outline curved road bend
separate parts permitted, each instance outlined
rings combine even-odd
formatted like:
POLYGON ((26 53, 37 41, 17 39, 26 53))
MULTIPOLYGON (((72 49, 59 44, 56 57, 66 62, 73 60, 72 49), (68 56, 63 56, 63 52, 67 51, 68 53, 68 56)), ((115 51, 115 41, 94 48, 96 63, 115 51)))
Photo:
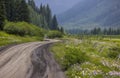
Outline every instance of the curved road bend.
POLYGON ((52 54, 49 52, 49 48, 52 43, 57 42, 57 40, 49 40, 51 41, 38 42, 34 42, 26 43, 10 47, 6 49, 1 52, 0 53, 0 78, 65 78, 65 76, 63 72, 61 70, 59 66, 54 59, 52 54))

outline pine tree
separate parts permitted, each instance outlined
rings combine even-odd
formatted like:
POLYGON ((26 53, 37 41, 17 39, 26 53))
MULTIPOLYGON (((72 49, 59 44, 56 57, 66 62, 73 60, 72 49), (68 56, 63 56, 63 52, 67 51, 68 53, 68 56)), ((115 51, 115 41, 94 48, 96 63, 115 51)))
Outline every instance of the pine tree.
POLYGON ((97 33, 97 28, 93 28, 95 29, 91 30, 91 34, 96 35, 97 33))
POLYGON ((112 33, 112 28, 109 28, 108 31, 108 35, 111 35, 112 33))
POLYGON ((43 5, 41 3, 40 7, 40 11, 39 14, 42 14, 43 10, 43 5))
MULTIPOLYGON (((52 17, 52 13, 50 8, 48 4, 47 6, 41 4, 39 8, 35 5, 34 0, 28 0, 28 3, 38 15, 39 17, 40 15, 40 23, 39 21, 40 24, 37 23, 37 25, 41 25, 42 28, 49 29, 58 30, 58 24, 56 16, 52 17)), ((36 20, 37 21, 34 17, 34 21, 36 20)), ((31 19, 33 19, 32 17, 31 19)), ((33 14, 32 15, 33 17, 33 14)), ((34 23, 34 24, 35 24, 36 23, 34 23)))
POLYGON ((0 0, 0 30, 3 30, 5 19, 5 5, 3 0, 0 0))
POLYGON ((31 5, 31 0, 28 0, 28 5, 31 5))
POLYGON ((102 33, 101 28, 97 28, 97 32, 96 33, 100 35, 102 33))
POLYGON ((107 35, 107 31, 106 27, 103 31, 103 34, 106 35, 107 35))
POLYGON ((45 16, 46 19, 46 6, 44 5, 42 9, 42 11, 41 15, 44 16, 45 16))
POLYGON ((60 30, 63 34, 64 32, 64 28, 62 27, 61 26, 60 30))
POLYGON ((36 5, 35 4, 34 0, 28 0, 28 4, 35 10, 36 5))
POLYGON ((47 25, 47 24, 46 20, 44 16, 42 16, 41 21, 41 27, 45 29, 49 29, 47 25))
POLYGON ((51 27, 52 16, 51 11, 49 7, 49 5, 47 5, 46 10, 46 20, 48 24, 48 27, 51 27))
POLYGON ((54 30, 58 30, 58 22, 56 16, 57 15, 54 15, 52 20, 51 29, 54 30))
POLYGON ((119 27, 116 31, 117 35, 120 35, 120 30, 119 27))
POLYGON ((26 0, 22 0, 20 1, 22 2, 18 3, 17 12, 17 17, 16 15, 17 21, 21 21, 30 22, 29 11, 28 7, 25 1, 26 0))
POLYGON ((5 5, 6 11, 5 9, 6 13, 7 20, 12 21, 16 20, 15 19, 15 12, 16 14, 15 9, 16 6, 15 5, 15 0, 5 0, 5 5))

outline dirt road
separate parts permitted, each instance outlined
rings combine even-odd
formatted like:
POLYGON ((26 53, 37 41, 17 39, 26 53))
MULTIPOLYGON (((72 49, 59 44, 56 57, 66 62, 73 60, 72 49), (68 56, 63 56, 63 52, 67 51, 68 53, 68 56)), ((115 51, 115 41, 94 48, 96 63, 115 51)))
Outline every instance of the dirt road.
POLYGON ((36 42, 26 43, 10 47, 6 49, 1 51, 0 54, 0 78, 65 78, 65 76, 63 72, 61 70, 59 66, 54 59, 52 54, 49 52, 49 48, 52 43, 56 42, 56 40, 51 40, 53 41, 36 42))

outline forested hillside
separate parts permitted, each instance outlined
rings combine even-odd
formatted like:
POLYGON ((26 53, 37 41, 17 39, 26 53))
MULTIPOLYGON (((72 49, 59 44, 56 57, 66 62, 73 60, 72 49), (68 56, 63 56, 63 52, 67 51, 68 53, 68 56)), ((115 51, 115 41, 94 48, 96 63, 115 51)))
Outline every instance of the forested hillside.
POLYGON ((28 0, 28 4, 30 12, 30 20, 31 18, 30 22, 38 26, 41 26, 42 28, 54 30, 59 30, 58 25, 57 19, 55 14, 53 17, 53 15, 50 8, 49 9, 49 5, 42 5, 41 3, 40 7, 37 7, 34 1, 35 0, 28 0))
MULTIPOLYGON (((4 37, 6 40, 6 35, 5 37, 3 33, 4 33, 8 35, 7 37, 12 36, 8 34, 11 34, 17 36, 21 36, 21 37, 30 36, 29 38, 26 38, 30 40, 28 40, 24 41, 20 41, 20 42, 33 41, 38 40, 42 40, 46 34, 49 37, 62 37, 63 28, 62 28, 58 26, 58 22, 56 16, 57 15, 53 15, 50 8, 49 9, 49 5, 42 5, 41 3, 40 7, 37 7, 34 1, 35 0, 27 0, 29 1, 23 0, 0 0, 0 35, 1 33, 0 39, 4 40, 4 37), (31 38, 35 36, 36 37, 38 38, 36 38, 31 40, 32 39, 29 39, 31 36, 31 38)), ((20 38, 18 37, 16 37, 18 38, 20 38)))
POLYGON ((111 27, 118 28, 120 25, 120 0, 83 0, 81 1, 73 7, 67 11, 63 13, 58 16, 59 18, 59 20, 63 26, 67 29, 74 29, 72 28, 76 29, 74 28, 79 29, 91 29, 96 27, 100 27, 104 28, 111 27))
POLYGON ((20 1, 14 0, 4 0, 6 1, 1 1, 1 17, 3 17, 3 22, 5 18, 6 19, 9 21, 14 22, 18 22, 22 21, 21 22, 23 21, 34 24, 35 25, 39 26, 46 29, 57 30, 59 30, 58 25, 57 19, 55 15, 53 16, 50 7, 49 9, 49 5, 42 5, 41 3, 40 7, 37 7, 34 1, 35 0, 28 0, 28 4, 25 0, 18 0, 20 1))

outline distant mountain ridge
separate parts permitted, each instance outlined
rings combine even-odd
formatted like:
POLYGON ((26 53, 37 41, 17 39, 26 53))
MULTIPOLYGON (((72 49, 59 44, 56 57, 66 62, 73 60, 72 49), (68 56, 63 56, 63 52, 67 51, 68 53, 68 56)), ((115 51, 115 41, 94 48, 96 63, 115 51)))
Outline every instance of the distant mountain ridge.
POLYGON ((40 3, 41 4, 45 5, 43 4, 49 4, 49 5, 51 9, 54 14, 59 14, 69 9, 73 6, 80 1, 83 1, 81 0, 34 0, 39 8, 40 3))
POLYGON ((59 22, 67 29, 79 28, 82 29, 90 29, 96 27, 120 27, 120 0, 84 0, 80 2, 76 5, 67 11, 59 15, 58 16, 59 22))

